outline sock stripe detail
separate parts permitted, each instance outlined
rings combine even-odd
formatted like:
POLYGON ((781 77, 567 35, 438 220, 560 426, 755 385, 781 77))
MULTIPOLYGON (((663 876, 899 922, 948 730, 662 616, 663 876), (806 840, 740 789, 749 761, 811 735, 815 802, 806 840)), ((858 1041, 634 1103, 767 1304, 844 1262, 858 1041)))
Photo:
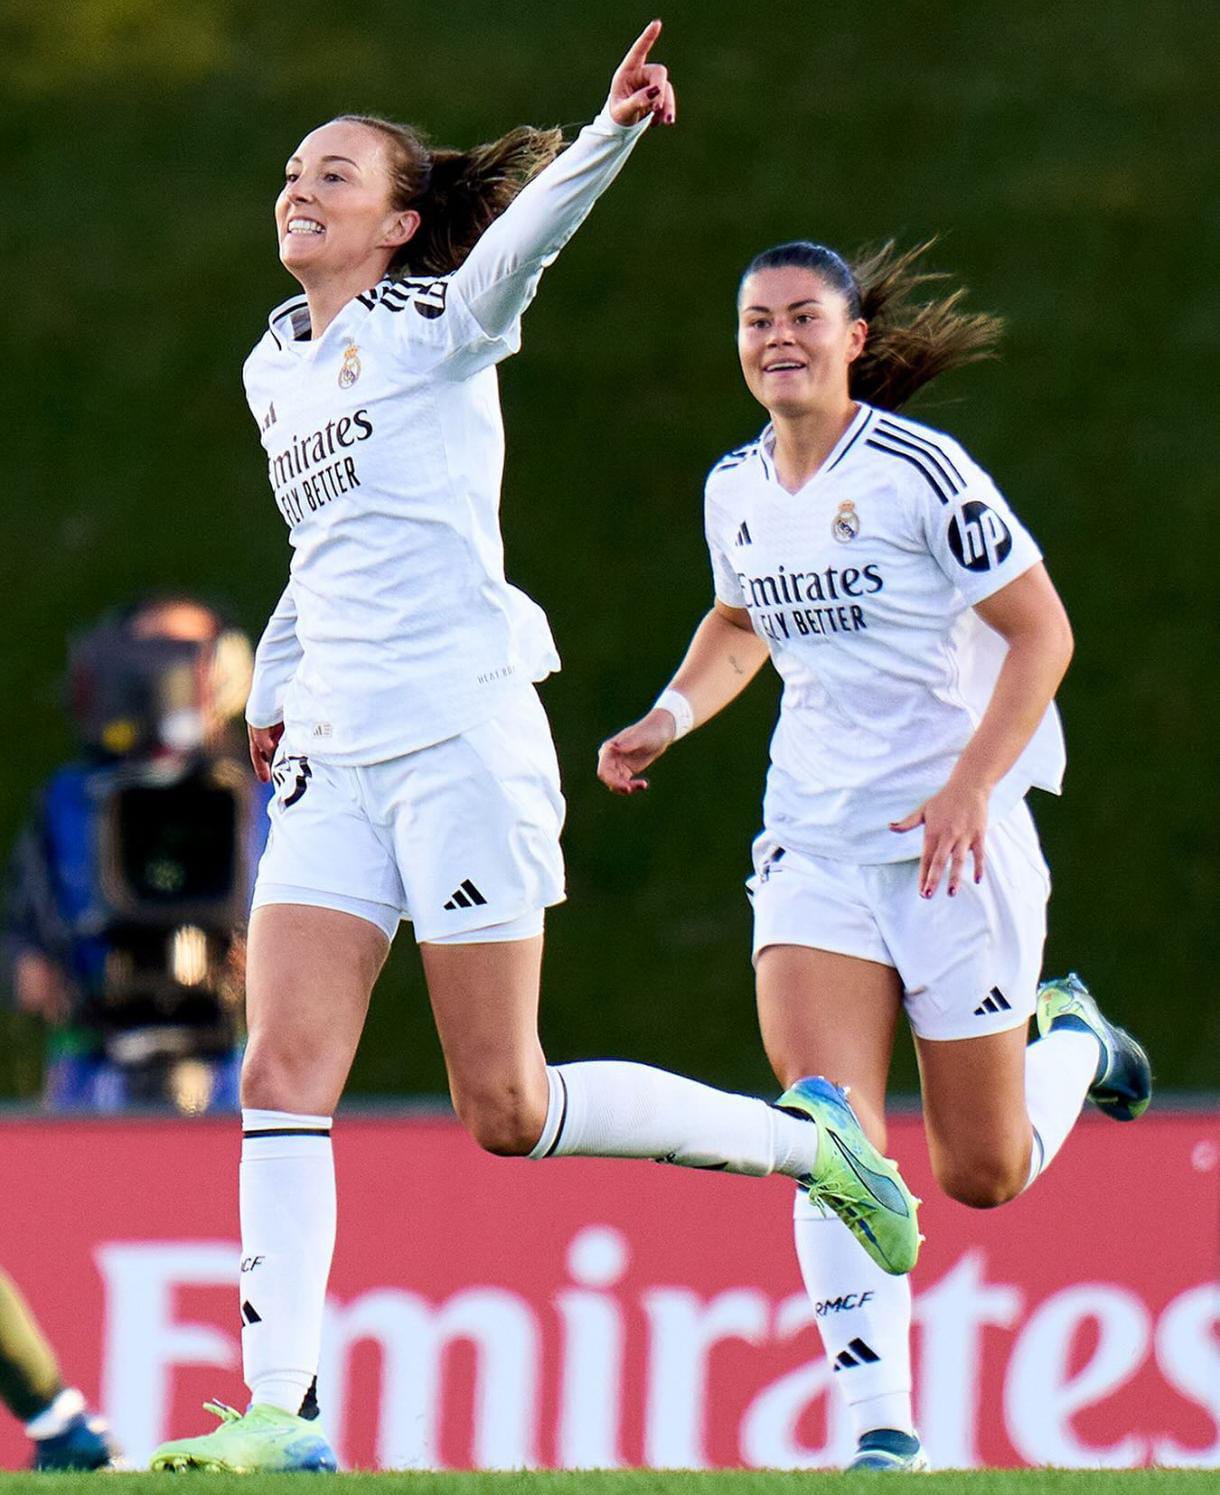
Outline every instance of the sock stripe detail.
POLYGON ((327 1139, 331 1137, 331 1128, 293 1127, 250 1129, 243 1129, 242 1135, 243 1139, 269 1138, 295 1136, 314 1136, 327 1139))
POLYGON ((562 1093, 562 1099, 559 1123, 556 1129, 555 1135, 550 1145, 542 1155, 544 1159, 553 1156, 561 1140, 567 1116, 568 1106, 568 1089, 561 1069, 557 1068, 554 1071, 559 1081, 562 1093))

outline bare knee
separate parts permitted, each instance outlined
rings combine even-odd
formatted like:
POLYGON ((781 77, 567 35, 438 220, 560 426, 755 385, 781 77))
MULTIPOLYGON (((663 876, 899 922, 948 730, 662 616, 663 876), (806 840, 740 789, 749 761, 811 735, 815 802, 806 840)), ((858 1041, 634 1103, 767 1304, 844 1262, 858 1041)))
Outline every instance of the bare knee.
POLYGON ((337 1105, 345 1075, 337 1072, 334 1058, 325 1052, 286 1046, 267 1039, 252 1038, 243 1059, 241 1077, 241 1103, 244 1107, 323 1115, 330 1115, 337 1105))
POLYGON ((524 1156, 531 1152, 542 1133, 546 1115, 546 1093, 537 1094, 532 1086, 515 1081, 476 1087, 452 1086, 454 1106, 460 1120, 481 1148, 498 1156, 524 1156))
POLYGON ((949 1197, 971 1208, 988 1209, 997 1207, 1014 1199, 1025 1187, 1028 1169, 1015 1159, 999 1156, 980 1156, 936 1160, 935 1171, 940 1186, 949 1197))

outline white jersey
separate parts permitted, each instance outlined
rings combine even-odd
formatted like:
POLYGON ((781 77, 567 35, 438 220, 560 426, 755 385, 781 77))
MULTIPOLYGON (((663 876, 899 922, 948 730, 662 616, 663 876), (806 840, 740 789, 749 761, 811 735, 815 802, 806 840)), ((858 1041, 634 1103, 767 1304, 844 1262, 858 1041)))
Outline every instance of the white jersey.
POLYGON ((541 276, 618 172, 647 122, 624 129, 603 113, 493 221, 459 270, 435 279, 385 280, 351 300, 320 338, 310 341, 307 301, 299 295, 278 308, 244 369, 246 396, 262 433, 272 487, 292 545, 290 580, 259 644, 247 718, 255 726, 283 721, 297 748, 325 762, 366 764, 391 758, 457 735, 493 715, 509 693, 559 667, 545 615, 505 578, 498 514, 504 444, 495 365, 520 347, 520 320, 541 276))
MULTIPOLYGON (((764 805, 765 825, 779 843, 808 853, 862 863, 900 861, 921 854, 921 832, 900 835, 888 829, 944 785, 989 701, 1007 646, 971 609, 1040 561, 1040 551, 988 477, 952 438, 913 421, 863 405, 819 471, 793 495, 775 477, 772 428, 716 465, 706 484, 706 527, 717 597, 731 607, 748 609, 755 631, 766 640, 784 687, 764 805)), ((991 814, 998 819, 1034 785, 1058 793, 1064 765, 1063 739, 1053 705, 1023 755, 992 793, 991 814)))

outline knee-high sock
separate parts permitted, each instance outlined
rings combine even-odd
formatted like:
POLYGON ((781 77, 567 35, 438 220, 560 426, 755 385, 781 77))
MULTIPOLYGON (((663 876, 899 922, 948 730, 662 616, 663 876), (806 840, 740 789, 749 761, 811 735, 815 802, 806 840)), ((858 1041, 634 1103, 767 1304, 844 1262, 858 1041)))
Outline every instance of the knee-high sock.
POLYGON ((13 1414, 24 1423, 28 1423, 46 1410, 63 1388, 56 1357, 19 1290, 7 1275, 0 1271, 0 1398, 13 1414))
POLYGON ((240 1178, 242 1257, 239 1293, 245 1378, 253 1400, 298 1414, 317 1373, 326 1288, 335 1241, 336 1202, 330 1118, 247 1108, 243 1113, 243 1139, 240 1178))
POLYGON ((911 1402, 911 1293, 909 1276, 891 1276, 880 1269, 838 1217, 822 1213, 800 1190, 794 1206, 794 1235, 798 1260, 828 1361, 832 1364, 834 1385, 846 1403, 856 1437, 880 1427, 914 1433, 911 1402))
POLYGON ((531 1155, 536 1158, 573 1155, 653 1159, 696 1168, 715 1168, 756 1177, 778 1172, 797 1178, 813 1173, 817 1144, 817 1126, 752 1097, 725 1092, 665 1071, 626 1061, 589 1061, 548 1068, 549 1106, 543 1132, 531 1155))
POLYGON ((1059 1150, 1078 1118, 1099 1064, 1099 1044, 1092 1034, 1062 1027, 1031 1043, 1026 1051, 1025 1091, 1027 1110, 1034 1133, 1029 1176, 1026 1187, 1047 1167, 1059 1150))

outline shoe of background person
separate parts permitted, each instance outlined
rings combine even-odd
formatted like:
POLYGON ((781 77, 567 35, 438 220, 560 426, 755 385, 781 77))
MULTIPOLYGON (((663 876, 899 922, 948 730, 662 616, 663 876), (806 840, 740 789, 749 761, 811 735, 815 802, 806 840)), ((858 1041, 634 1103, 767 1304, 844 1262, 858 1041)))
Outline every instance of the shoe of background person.
POLYGON ((1067 1028, 1088 1032, 1096 1038, 1102 1050, 1097 1070, 1088 1096, 1101 1111, 1120 1122, 1138 1118, 1149 1107, 1152 1091, 1152 1077, 1149 1059, 1141 1045, 1128 1033, 1105 1018, 1084 982, 1073 972, 1063 978, 1042 983, 1037 992, 1036 1021, 1039 1034, 1043 1038, 1056 1029, 1067 1028))
POLYGON ((189 1471, 238 1474, 303 1472, 334 1473, 337 1469, 336 1455, 315 1420, 309 1420, 268 1405, 254 1405, 244 1414, 219 1402, 207 1402, 204 1408, 221 1418, 221 1426, 206 1435, 167 1442, 154 1451, 149 1467, 154 1471, 175 1473, 189 1471))
POLYGON ((73 1416, 59 1433, 34 1440, 34 1449, 31 1468, 37 1471, 83 1472, 99 1470, 115 1470, 123 1465, 110 1435, 108 1425, 103 1418, 84 1409, 73 1416))
POLYGON ((929 1471, 930 1465, 918 1437, 894 1429, 878 1429, 863 1434, 859 1440, 856 1453, 847 1467, 849 1472, 862 1471, 905 1473, 920 1473, 929 1471))
POLYGON ((909 1192, 894 1162, 885 1158, 871 1145, 842 1089, 822 1077, 801 1078, 774 1103, 778 1108, 813 1119, 818 1131, 815 1171, 810 1178, 801 1180, 812 1202, 835 1213, 847 1226, 873 1260, 890 1275, 904 1275, 914 1267, 922 1238, 918 1231, 917 1208, 920 1201, 909 1192))

